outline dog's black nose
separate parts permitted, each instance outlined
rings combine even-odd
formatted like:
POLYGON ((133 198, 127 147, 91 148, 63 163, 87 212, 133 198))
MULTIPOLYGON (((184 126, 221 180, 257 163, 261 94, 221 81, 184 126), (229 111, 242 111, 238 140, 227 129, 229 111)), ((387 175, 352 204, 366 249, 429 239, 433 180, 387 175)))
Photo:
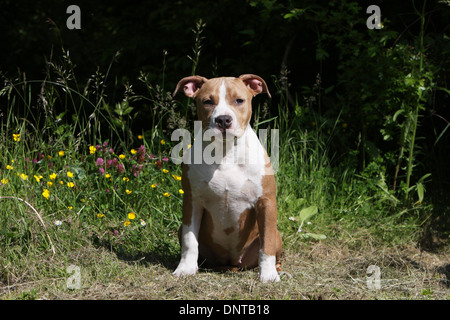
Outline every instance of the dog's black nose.
POLYGON ((228 115, 222 115, 215 118, 215 122, 218 128, 221 129, 228 129, 231 127, 232 123, 232 117, 228 115))

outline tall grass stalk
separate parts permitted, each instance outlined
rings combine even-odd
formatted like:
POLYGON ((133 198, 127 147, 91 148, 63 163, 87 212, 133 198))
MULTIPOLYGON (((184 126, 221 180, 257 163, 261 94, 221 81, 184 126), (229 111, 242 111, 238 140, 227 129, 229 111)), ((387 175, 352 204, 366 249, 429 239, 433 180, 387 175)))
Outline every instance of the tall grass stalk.
POLYGON ((192 50, 194 55, 192 57, 188 55, 188 57, 192 62, 192 68, 191 75, 195 75, 199 63, 202 46, 202 40, 204 39, 201 35, 204 30, 205 26, 206 28, 206 23, 204 23, 201 18, 196 24, 195 28, 191 30, 195 34, 195 39, 194 46, 192 50))
MULTIPOLYGON (((413 168, 414 151, 416 139, 417 128, 419 124, 419 111, 423 109, 422 100, 424 87, 423 89, 422 86, 424 84, 419 84, 417 95, 417 100, 412 117, 412 135, 410 139, 408 161, 407 166, 406 183, 406 187, 405 200, 408 200, 409 194, 410 184, 413 168)), ((416 13, 420 15, 420 23, 419 46, 419 64, 418 77, 422 77, 423 69, 424 45, 423 46, 424 38, 425 18, 425 14, 426 0, 425 0, 422 7, 422 11, 420 12, 416 9, 416 13)), ((413 5, 414 7, 414 0, 413 5)))

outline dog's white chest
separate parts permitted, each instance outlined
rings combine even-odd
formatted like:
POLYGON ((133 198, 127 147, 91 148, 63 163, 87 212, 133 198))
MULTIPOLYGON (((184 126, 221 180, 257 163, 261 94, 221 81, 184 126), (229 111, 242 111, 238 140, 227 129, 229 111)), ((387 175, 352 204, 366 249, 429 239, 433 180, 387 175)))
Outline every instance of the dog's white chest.
POLYGON ((189 180, 195 183, 191 183, 191 188, 193 197, 196 201, 200 201, 211 214, 221 211, 224 214, 240 214, 246 209, 252 206, 262 193, 261 176, 259 168, 249 165, 225 164, 213 165, 191 165, 189 172, 189 180))
POLYGON ((215 242, 232 250, 239 240, 238 234, 241 215, 247 210, 253 208, 263 192, 262 180, 265 170, 264 150, 253 130, 249 128, 248 132, 242 137, 234 148, 233 152, 228 153, 221 163, 206 164, 206 163, 189 165, 188 177, 190 182, 193 201, 198 203, 207 210, 212 220, 214 227, 212 235, 215 242))
MULTIPOLYGON (((265 151, 255 133, 249 126, 244 135, 234 144, 228 147, 224 156, 218 157, 209 165, 207 160, 199 164, 189 164, 189 177, 193 198, 207 205, 216 203, 220 205, 225 205, 235 211, 240 211, 237 207, 241 207, 240 212, 252 205, 259 197, 262 193, 261 179, 265 172, 265 151)), ((210 144, 205 147, 203 154, 205 160, 210 154, 205 151, 225 152, 224 147, 217 145, 210 144)), ((195 154, 195 149, 190 151, 195 154)))
POLYGON ((189 171, 189 178, 196 182, 191 188, 194 201, 199 201, 202 207, 207 211, 212 221, 213 229, 208 231, 211 233, 212 241, 228 251, 233 259, 239 259, 239 254, 236 249, 240 241, 239 233, 242 215, 245 211, 254 207, 263 190, 262 189, 260 170, 246 166, 242 166, 230 164, 225 164, 221 165, 205 165, 193 166, 189 171))

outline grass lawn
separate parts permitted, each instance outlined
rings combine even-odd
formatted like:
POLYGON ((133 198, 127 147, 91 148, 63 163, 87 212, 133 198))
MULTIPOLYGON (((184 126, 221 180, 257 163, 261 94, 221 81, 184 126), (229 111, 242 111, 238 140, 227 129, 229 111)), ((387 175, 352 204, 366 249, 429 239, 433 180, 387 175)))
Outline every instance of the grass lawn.
POLYGON ((369 245, 363 248, 351 249, 348 244, 338 241, 321 241, 309 244, 299 243, 286 249, 283 256, 283 269, 282 282, 263 284, 258 281, 257 270, 239 272, 215 273, 203 270, 193 277, 177 278, 171 275, 177 263, 177 257, 145 252, 133 257, 121 255, 104 246, 96 247, 91 243, 52 257, 50 253, 26 257, 3 267, 0 294, 3 299, 217 299, 305 299, 309 300, 336 299, 449 299, 448 278, 448 254, 434 254, 422 252, 413 246, 406 245, 395 248, 374 247, 369 245), (381 271, 380 289, 370 289, 367 284, 368 276, 367 271, 368 265, 378 265, 381 271), (67 268, 71 265, 78 266, 81 281, 78 289, 70 289, 72 273, 68 275, 67 268))

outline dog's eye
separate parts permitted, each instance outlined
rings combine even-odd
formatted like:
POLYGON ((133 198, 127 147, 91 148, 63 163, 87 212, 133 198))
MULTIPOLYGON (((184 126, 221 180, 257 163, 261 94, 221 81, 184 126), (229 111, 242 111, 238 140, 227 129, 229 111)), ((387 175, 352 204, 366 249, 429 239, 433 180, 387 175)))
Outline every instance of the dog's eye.
POLYGON ((242 99, 239 98, 235 100, 235 104, 238 105, 239 105, 243 104, 245 100, 243 99, 242 99))
POLYGON ((205 105, 214 105, 214 101, 211 99, 206 99, 208 100, 204 100, 203 103, 205 105))

